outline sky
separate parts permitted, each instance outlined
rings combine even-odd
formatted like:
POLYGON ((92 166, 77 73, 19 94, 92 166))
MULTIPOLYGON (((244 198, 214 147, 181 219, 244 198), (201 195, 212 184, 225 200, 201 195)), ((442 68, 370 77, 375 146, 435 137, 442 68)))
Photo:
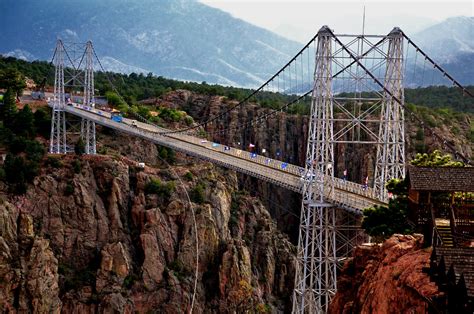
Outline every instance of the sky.
POLYGON ((453 16, 474 16, 474 0, 453 1, 401 0, 397 1, 391 0, 366 1, 358 0, 337 0, 333 1, 307 0, 200 0, 200 2, 227 12, 236 17, 270 30, 291 39, 304 42, 314 35, 322 25, 328 25, 337 33, 361 33, 364 7, 365 5, 365 33, 386 34, 395 26, 401 27, 409 36, 429 26, 453 16))

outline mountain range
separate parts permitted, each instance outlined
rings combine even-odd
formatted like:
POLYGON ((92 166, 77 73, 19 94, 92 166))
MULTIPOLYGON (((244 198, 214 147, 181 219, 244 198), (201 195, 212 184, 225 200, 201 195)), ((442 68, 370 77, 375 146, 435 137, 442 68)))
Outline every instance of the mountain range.
MULTIPOLYGON (((120 72, 152 72, 156 75, 183 80, 249 87, 256 87, 270 77, 294 55, 303 45, 236 18, 227 13, 193 0, 43 0, 39 1, 21 0, 1 0, 0 5, 2 16, 0 23, 0 53, 28 60, 51 60, 56 40, 60 38, 67 42, 84 42, 91 39, 103 65, 108 70, 120 72)), ((457 17, 432 26, 412 36, 417 43, 465 84, 474 84, 474 69, 466 66, 474 61, 474 17, 457 17)))

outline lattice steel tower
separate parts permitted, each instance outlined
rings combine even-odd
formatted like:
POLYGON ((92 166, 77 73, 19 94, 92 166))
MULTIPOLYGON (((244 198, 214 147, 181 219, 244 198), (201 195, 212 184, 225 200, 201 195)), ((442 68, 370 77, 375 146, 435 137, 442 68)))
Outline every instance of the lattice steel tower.
POLYGON ((314 80, 314 85, 312 94, 311 117, 308 138, 307 153, 299 237, 298 245, 293 308, 293 313, 320 313, 326 311, 330 301, 336 290, 336 267, 335 208, 326 201, 326 197, 333 192, 334 165, 333 128, 332 63, 332 49, 333 37, 328 27, 324 26, 318 31, 318 39, 314 80))
POLYGON ((61 154, 67 153, 66 128, 66 121, 64 108, 65 104, 64 72, 64 65, 65 49, 61 40, 58 40, 56 45, 54 58, 55 72, 55 78, 53 102, 50 143, 50 153, 61 154))
POLYGON ((388 34, 389 44, 387 58, 386 70, 384 82, 384 98, 381 109, 379 132, 379 137, 381 141, 377 147, 377 151, 374 180, 374 189, 380 199, 384 199, 386 192, 385 185, 388 180, 392 178, 403 178, 405 175, 405 141, 404 118, 403 59, 403 33, 399 28, 395 28, 388 34))
MULTIPOLYGON (((94 80, 93 57, 93 49, 92 42, 88 41, 86 44, 85 55, 84 85, 84 93, 83 104, 86 106, 95 107, 94 92, 94 80)), ((96 137, 95 122, 85 119, 83 119, 81 123, 81 136, 85 144, 85 154, 96 154, 96 137)))
MULTIPOLYGON (((398 28, 394 28, 387 36, 373 35, 369 38, 377 38, 378 42, 374 44, 365 35, 339 35, 346 38, 346 44, 326 26, 318 31, 314 81, 312 96, 311 112, 303 189, 303 197, 298 245, 293 308, 293 313, 326 313, 337 288, 336 277, 338 245, 337 239, 340 232, 336 227, 336 209, 326 201, 334 190, 334 177, 336 170, 334 151, 342 145, 352 145, 356 149, 366 144, 376 146, 376 152, 373 190, 366 187, 366 193, 372 194, 381 200, 387 200, 385 185, 390 178, 402 178, 405 174, 403 63, 403 32, 398 28), (363 92, 372 92, 372 97, 365 96, 363 92), (388 42, 387 53, 383 47, 388 42), (385 64, 385 71, 381 70, 385 64)), ((368 174, 364 173, 365 181, 368 182, 368 174)))

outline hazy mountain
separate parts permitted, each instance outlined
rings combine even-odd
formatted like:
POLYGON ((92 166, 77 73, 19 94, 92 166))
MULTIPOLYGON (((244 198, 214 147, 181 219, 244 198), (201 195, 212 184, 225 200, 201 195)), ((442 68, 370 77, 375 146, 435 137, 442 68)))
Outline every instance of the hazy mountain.
MULTIPOLYGON (((474 68, 472 65, 474 62, 474 17, 453 17, 432 26, 412 36, 413 41, 431 57, 434 61, 438 63, 463 84, 474 84, 474 68)), ((424 65, 419 59, 417 62, 419 69, 424 65)))
POLYGON ((204 81, 230 85, 255 86, 267 79, 291 58, 301 45, 236 18, 222 11, 191 0, 44 0, 40 1, 20 0, 1 0, 0 5, 0 52, 24 58, 50 60, 53 53, 56 39, 61 38, 67 41, 82 42, 92 40, 98 54, 110 70, 152 72, 157 75, 186 80, 204 81))
POLYGON ((413 39, 417 44, 440 62, 447 63, 454 62, 459 55, 474 54, 474 17, 454 17, 429 27, 413 36, 413 39))
MULTIPOLYGON (((302 44, 290 40, 236 18, 224 12, 193 0, 45 0, 38 1, 21 0, 0 0, 0 53, 29 60, 38 59, 50 61, 57 37, 72 42, 82 42, 92 40, 104 67, 111 71, 130 72, 152 72, 157 75, 184 80, 201 81, 223 84, 255 87, 270 77, 301 48, 302 44)), ((412 36, 413 40, 433 58, 464 84, 474 84, 474 68, 470 65, 474 59, 474 17, 455 17, 431 26, 412 36)), ((413 86, 418 79, 409 68, 406 77, 407 86, 413 86)), ((423 65, 418 58, 417 69, 423 65)), ((432 80, 435 84, 448 82, 432 80)))

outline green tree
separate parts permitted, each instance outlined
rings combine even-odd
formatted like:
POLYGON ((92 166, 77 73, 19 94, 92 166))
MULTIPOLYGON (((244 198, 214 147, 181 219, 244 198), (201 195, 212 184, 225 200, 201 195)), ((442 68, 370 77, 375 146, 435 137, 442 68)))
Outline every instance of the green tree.
POLYGON ((14 68, 8 68, 0 72, 0 88, 4 88, 8 90, 11 90, 15 98, 21 95, 22 91, 26 87, 25 78, 21 72, 14 68))
POLYGON ((4 95, 4 103, 0 111, 0 115, 4 123, 4 126, 11 129, 13 127, 14 123, 18 110, 16 104, 16 100, 13 91, 9 88, 4 95))
POLYGON ((408 205, 407 192, 408 184, 406 180, 391 179, 386 186, 388 191, 394 194, 395 198, 389 200, 388 206, 376 206, 368 208, 363 211, 364 218, 362 224, 362 228, 371 236, 375 237, 376 240, 382 240, 389 237, 395 233, 409 234, 413 231, 408 222, 408 205))
POLYGON ((25 171, 26 167, 25 160, 20 156, 15 156, 9 153, 6 157, 4 164, 5 180, 9 185, 11 191, 17 194, 24 194, 27 188, 26 184, 25 171))
POLYGON ((17 113, 12 126, 13 132, 18 135, 30 138, 34 137, 36 133, 36 129, 35 124, 34 115, 29 106, 25 104, 25 107, 17 113))
POLYGON ((46 138, 49 138, 50 134, 51 124, 51 112, 49 108, 40 108, 35 111, 34 116, 35 128, 38 134, 46 138))
MULTIPOLYGON (((123 107, 128 105, 121 99, 119 95, 114 92, 109 92, 111 91, 107 92, 106 93, 106 97, 109 104, 115 107, 123 108, 125 108, 123 107)), ((123 110, 119 109, 120 110, 122 111, 123 110)))
POLYGON ((421 166, 436 167, 440 166, 459 167, 463 167, 464 163, 457 161, 452 160, 452 156, 448 154, 444 155, 443 156, 439 150, 436 150, 429 154, 425 153, 421 154, 416 154, 415 158, 410 163, 415 166, 421 166))
POLYGON ((75 154, 78 155, 83 155, 85 152, 85 144, 82 138, 79 138, 74 147, 75 154))
POLYGON ((27 140, 26 143, 25 151, 27 155, 28 159, 28 160, 39 163, 43 158, 45 154, 45 150, 44 145, 39 142, 35 140, 27 140))

